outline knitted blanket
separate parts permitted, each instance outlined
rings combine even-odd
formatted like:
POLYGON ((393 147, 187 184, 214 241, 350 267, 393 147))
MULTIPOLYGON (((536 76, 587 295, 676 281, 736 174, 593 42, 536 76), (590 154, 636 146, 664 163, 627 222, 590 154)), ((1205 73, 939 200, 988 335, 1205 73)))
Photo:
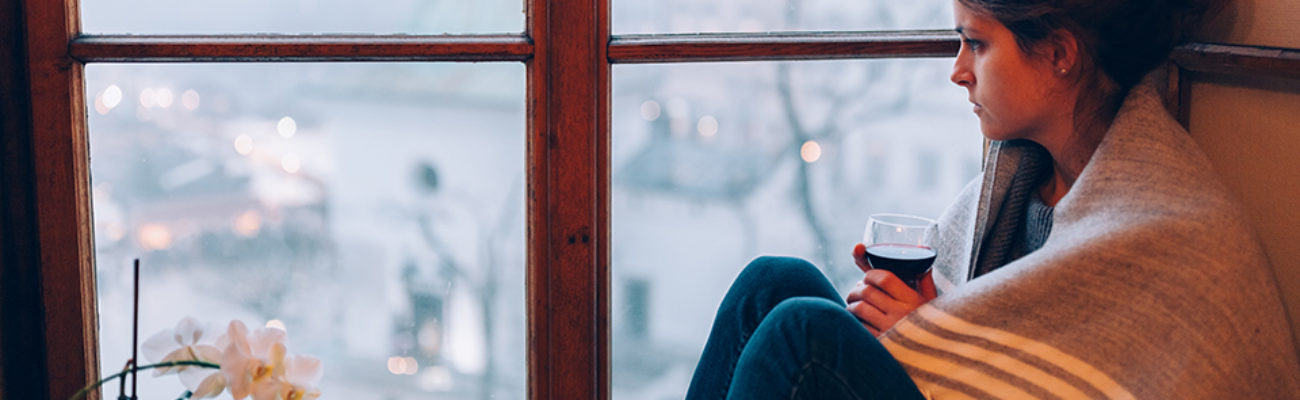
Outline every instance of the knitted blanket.
POLYGON ((880 337, 883 344, 901 362, 926 396, 935 398, 1300 399, 1300 365, 1270 266, 1242 211, 1211 169, 1208 159, 1164 107, 1153 76, 1130 91, 1106 136, 1067 195, 1056 205, 1052 232, 1041 249, 972 280, 990 246, 988 237, 1012 218, 999 218, 1025 149, 1023 142, 992 142, 984 173, 970 184, 941 218, 934 277, 942 295, 914 312, 880 337))

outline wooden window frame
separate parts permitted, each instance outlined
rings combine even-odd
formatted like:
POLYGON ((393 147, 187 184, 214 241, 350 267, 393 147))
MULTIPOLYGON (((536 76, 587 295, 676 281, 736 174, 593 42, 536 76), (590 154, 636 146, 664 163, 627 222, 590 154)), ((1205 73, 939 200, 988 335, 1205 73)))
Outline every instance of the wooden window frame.
MULTIPOLYGON (((4 326, 0 332, 4 359, 0 398, 62 399, 99 376, 87 135, 83 67, 90 62, 216 62, 497 61, 525 63, 527 71, 527 218, 527 396, 531 399, 608 399, 610 395, 610 128, 611 64, 929 57, 952 57, 960 46, 956 35, 948 31, 814 32, 610 36, 609 0, 574 2, 527 0, 525 32, 517 35, 298 35, 154 36, 81 34, 77 0, 0 0, 0 25, 5 26, 0 81, 10 88, 1 104, 4 154, 0 184, 4 201, 0 211, 0 251, 4 326)), ((1300 80, 1300 50, 1194 43, 1177 48, 1173 58, 1181 71, 1266 75, 1300 80)))

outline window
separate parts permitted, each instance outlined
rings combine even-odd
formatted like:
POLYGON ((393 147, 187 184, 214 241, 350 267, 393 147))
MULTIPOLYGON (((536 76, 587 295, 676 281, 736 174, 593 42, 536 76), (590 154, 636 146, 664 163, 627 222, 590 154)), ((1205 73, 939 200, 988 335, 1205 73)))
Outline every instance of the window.
MULTIPOLYGON (((524 398, 524 69, 517 63, 399 63, 93 64, 85 67, 94 230, 101 376, 115 372, 131 356, 132 258, 142 259, 140 331, 148 334, 169 328, 187 315, 215 324, 237 318, 253 326, 278 325, 288 331, 291 352, 319 357, 331 373, 323 388, 333 398, 524 398)), ((139 387, 141 398, 175 398, 178 385, 169 381, 139 387)), ((111 384, 104 392, 113 398, 119 388, 111 384)), ((213 338, 226 328, 217 324, 213 338)))
POLYGON ((810 260, 847 292, 862 274, 847 255, 853 244, 861 240, 868 214, 892 210, 936 217, 978 169, 938 161, 979 156, 981 137, 961 90, 946 80, 952 64, 943 58, 652 65, 618 65, 613 68, 611 249, 613 396, 617 398, 682 398, 724 293, 743 267, 758 255, 793 255, 810 260), (886 165, 907 176, 884 184, 868 178, 886 165), (894 165, 882 159, 886 153, 905 163, 894 165), (961 177, 940 185, 939 174, 961 177))
MULTIPOLYGON (((611 64, 783 61, 724 67, 699 74, 731 75, 731 67, 749 71, 830 68, 827 65, 893 65, 914 60, 816 62, 834 59, 941 57, 955 53, 956 37, 945 31, 659 34, 658 32, 754 32, 793 29, 856 29, 840 20, 823 26, 780 22, 710 24, 707 18, 645 27, 622 20, 634 11, 617 11, 613 21, 630 26, 611 28, 611 0, 591 3, 527 1, 523 33, 484 35, 435 24, 410 30, 410 35, 380 35, 405 29, 348 25, 266 27, 267 25, 195 27, 196 31, 178 32, 177 24, 151 32, 85 17, 86 24, 113 35, 85 35, 78 25, 79 8, 90 12, 103 3, 80 7, 77 1, 4 1, 4 79, 21 95, 5 96, 5 115, 26 115, 21 119, 5 119, 5 372, 45 368, 24 376, 48 383, 40 388, 18 387, 9 381, 4 393, 15 398, 64 398, 100 373, 98 286, 116 284, 107 274, 97 277, 95 256, 117 234, 102 225, 104 238, 96 237, 96 224, 109 224, 113 187, 101 188, 89 152, 99 150, 94 140, 124 101, 150 103, 144 89, 153 89, 152 104, 170 96, 172 107, 185 107, 190 89, 199 105, 218 105, 216 92, 202 83, 168 84, 128 76, 164 77, 171 69, 210 68, 273 74, 267 71, 324 68, 328 76, 359 68, 366 77, 447 63, 494 62, 486 67, 512 71, 503 79, 469 84, 513 83, 524 127, 519 143, 488 143, 494 149, 514 148, 492 156, 518 155, 514 169, 522 170, 519 286, 500 290, 523 290, 524 388, 529 398, 607 398, 610 394, 655 395, 633 387, 651 380, 619 382, 632 374, 618 370, 620 330, 628 332, 627 340, 652 340, 663 324, 655 300, 664 297, 663 279, 637 273, 655 267, 614 245, 634 207, 658 207, 654 196, 636 198, 621 193, 645 186, 639 182, 715 188, 715 185, 691 183, 694 165, 660 163, 641 177, 635 155, 653 153, 644 145, 658 136, 679 149, 724 141, 724 136, 754 118, 719 118, 731 100, 689 100, 683 113, 672 92, 620 86, 640 75, 671 76, 692 67, 611 64), (192 35, 188 33, 290 32, 286 35, 192 35), (686 127, 674 128, 672 118, 684 118, 686 127), (168 36, 124 35, 119 33, 166 33, 168 36), (672 132, 694 133, 693 143, 672 132), (628 320, 614 310, 629 307, 628 320), (41 307, 17 308, 20 304, 41 304, 41 307)), ((822 160, 818 186, 858 180, 835 174, 864 174, 866 183, 890 185, 895 171, 912 168, 888 138, 847 127, 840 143, 819 144, 798 157, 822 160), (855 165, 844 155, 854 150, 885 153, 883 166, 867 162, 868 170, 886 170, 883 184, 873 174, 830 165, 855 165)), ((1287 75, 1294 71, 1294 54, 1205 45, 1184 46, 1177 58, 1182 68, 1287 75)), ((224 221, 235 217, 225 237, 184 237, 188 244, 242 245, 238 235, 261 235, 275 228, 273 218, 321 221, 312 199, 302 203, 305 212, 281 212, 252 207, 221 211, 224 221)), ((188 155, 158 169, 157 181, 176 191, 197 179, 216 179, 212 185, 238 185, 239 175, 231 170, 255 168, 204 161, 185 151, 164 151, 169 155, 188 155)), ((318 118, 289 109, 267 111, 251 123, 277 135, 320 138, 318 118)), ((411 290, 411 321, 436 321, 445 301, 431 290, 411 290)), ((682 212, 715 219, 719 202, 710 198, 673 203, 682 212)), ((902 14, 876 29, 937 28, 917 22, 925 13, 902 14)), ((282 172, 315 168, 315 159, 300 156, 290 162, 282 152, 277 161, 282 172)), ((152 232, 152 244, 181 245, 182 237, 165 225, 152 232)), ((740 191, 757 180, 742 169, 723 181, 740 191)), ((415 169, 426 185, 443 177, 441 163, 432 170, 415 169)), ((236 154, 248 140, 216 134, 236 154)), ((811 13, 836 14, 825 3, 810 2, 811 13)), ((193 140, 199 129, 166 140, 193 140)), ((827 237, 856 237, 849 227, 827 237)), ((370 115, 392 115, 400 110, 376 110, 370 115)), ((780 16, 785 7, 758 11, 780 16)), ((491 31, 513 31, 509 21, 491 31)), ((953 171, 936 171, 944 183, 953 171)), ((411 82, 435 85, 436 77, 411 82)))

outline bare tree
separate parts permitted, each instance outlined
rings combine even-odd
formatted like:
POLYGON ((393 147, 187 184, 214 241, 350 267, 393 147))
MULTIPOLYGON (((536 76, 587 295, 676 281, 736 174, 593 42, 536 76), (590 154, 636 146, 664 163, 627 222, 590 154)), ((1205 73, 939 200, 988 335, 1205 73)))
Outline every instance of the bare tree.
MULTIPOLYGON (((909 99, 908 90, 874 92, 873 89, 884 86, 889 75, 888 65, 877 63, 858 63, 838 69, 846 74, 815 74, 822 79, 813 82, 801 83, 800 88, 813 92, 819 101, 825 102, 827 111, 819 118, 813 117, 812 107, 799 107, 802 103, 796 97, 794 81, 798 75, 790 63, 782 63, 777 66, 775 84, 791 138, 786 153, 794 155, 798 171, 791 189, 800 205, 802 216, 813 236, 817 259, 816 264, 821 265, 833 279, 854 276, 858 269, 847 261, 847 249, 836 249, 831 240, 829 227, 822 220, 841 210, 826 206, 830 200, 816 198, 815 172, 811 164, 801 159, 801 150, 805 143, 813 141, 825 146, 842 144, 845 134, 840 122, 851 116, 854 124, 866 123, 904 107, 909 99), (880 112, 855 112, 865 108, 880 112)), ((873 14, 867 18, 868 23, 886 24, 894 18, 884 2, 876 2, 873 14)), ((801 17, 802 0, 787 0, 785 17, 787 26, 795 26, 801 17)), ((827 196, 834 198, 842 196, 862 198, 865 202, 868 196, 837 185, 830 185, 827 196)))

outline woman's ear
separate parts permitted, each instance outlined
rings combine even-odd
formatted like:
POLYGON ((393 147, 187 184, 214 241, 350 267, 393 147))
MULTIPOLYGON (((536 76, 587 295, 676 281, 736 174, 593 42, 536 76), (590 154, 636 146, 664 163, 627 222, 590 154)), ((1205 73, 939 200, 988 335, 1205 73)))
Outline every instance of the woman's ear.
POLYGON ((1041 53, 1054 69, 1056 73, 1063 76, 1079 72, 1080 46, 1077 37, 1067 29, 1057 29, 1045 40, 1041 42, 1044 47, 1041 53))

